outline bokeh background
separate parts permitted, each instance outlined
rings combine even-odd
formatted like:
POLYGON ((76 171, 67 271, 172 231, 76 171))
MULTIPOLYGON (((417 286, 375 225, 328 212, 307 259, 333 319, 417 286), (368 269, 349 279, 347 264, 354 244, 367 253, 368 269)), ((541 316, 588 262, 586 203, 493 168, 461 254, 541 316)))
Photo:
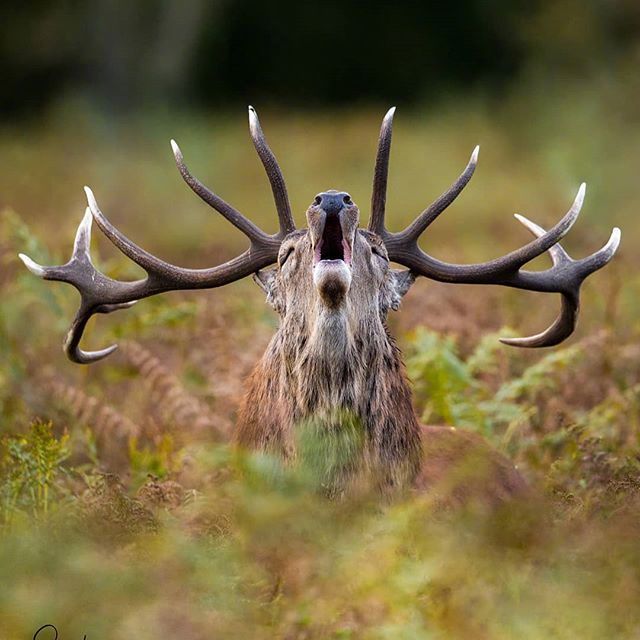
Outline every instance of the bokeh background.
MULTIPOLYGON (((365 638, 639 638, 640 554, 639 327, 640 6, 636 0, 461 0, 457 2, 310 2, 241 0, 25 1, 0 10, 0 637, 25 638, 50 621, 67 637, 113 638, 200 637, 365 638), (499 345, 497 335, 535 333, 547 325, 558 311, 555 296, 488 287, 450 286, 419 280, 389 324, 407 358, 417 410, 425 422, 453 424, 479 432, 517 464, 540 498, 499 512, 476 509, 443 517, 428 499, 417 498, 388 506, 366 499, 329 503, 307 471, 282 470, 274 460, 238 455, 228 446, 244 379, 278 323, 251 280, 208 292, 167 294, 91 323, 84 342, 91 349, 118 341, 122 348, 105 362, 86 368, 68 363, 60 346, 78 300, 70 286, 40 282, 15 257, 20 250, 45 265, 65 262, 85 206, 82 185, 91 185, 105 214, 133 240, 168 261, 191 267, 219 264, 244 250, 245 239, 187 190, 176 170, 168 139, 177 138, 193 173, 266 230, 277 228, 270 190, 248 135, 246 105, 254 105, 284 172, 297 222, 318 190, 347 189, 366 216, 380 118, 397 104, 388 199, 389 228, 405 226, 456 178, 476 144, 481 144, 479 168, 460 198, 426 233, 421 246, 437 257, 459 262, 491 259, 530 239, 511 214, 517 211, 548 227, 565 214, 581 181, 588 183, 583 214, 562 245, 578 258, 604 245, 613 226, 622 227, 623 242, 616 260, 585 283, 578 331, 563 347, 525 353, 499 345)), ((94 231, 93 256, 102 270, 123 280, 141 273, 94 231)))
POLYGON ((495 0, 462 0, 454 8, 431 2, 404 2, 395 7, 379 0, 368 2, 366 8, 355 2, 300 3, 284 0, 265 3, 254 0, 230 0, 181 2, 169 0, 130 3, 113 0, 90 0, 86 2, 24 2, 3 8, 2 35, 3 114, 20 118, 34 113, 69 95, 81 95, 107 109, 120 111, 148 107, 178 108, 187 106, 212 110, 241 106, 251 102, 271 104, 283 110, 337 108, 395 103, 437 107, 448 98, 480 93, 495 98, 503 97, 514 84, 534 74, 550 83, 585 79, 592 74, 619 72, 617 80, 630 82, 637 56, 638 8, 633 0, 534 2, 495 0))

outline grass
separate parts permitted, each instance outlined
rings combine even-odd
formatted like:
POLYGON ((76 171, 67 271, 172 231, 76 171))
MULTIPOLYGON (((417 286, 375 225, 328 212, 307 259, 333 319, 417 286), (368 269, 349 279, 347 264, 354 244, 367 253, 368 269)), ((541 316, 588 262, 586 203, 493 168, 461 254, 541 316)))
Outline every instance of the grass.
MULTIPOLYGON (((322 497, 313 455, 297 469, 282 468, 276 460, 236 452, 228 445, 242 382, 272 334, 276 321, 251 281, 212 291, 166 295, 92 322, 84 342, 92 348, 120 341, 121 351, 103 363, 86 369, 67 363, 59 348, 78 297, 69 287, 37 281, 16 262, 18 250, 43 263, 65 260, 84 209, 81 186, 90 183, 107 215, 142 246, 174 262, 191 266, 217 264, 243 248, 242 239, 203 207, 180 182, 169 154, 168 137, 177 138, 193 171, 266 229, 276 228, 268 187, 249 142, 244 115, 159 114, 117 123, 75 104, 61 107, 40 124, 3 128, 0 139, 4 170, 0 180, 0 309, 0 500, 0 636, 9 640, 30 637, 44 624, 56 624, 61 637, 114 638, 479 638, 636 638, 640 636, 640 501, 639 393, 637 211, 640 205, 634 162, 640 134, 626 105, 633 97, 602 82, 573 84, 544 93, 522 89, 497 106, 478 98, 423 113, 397 113, 389 198, 391 229, 404 225, 454 179, 478 141, 482 146, 480 168, 466 192, 430 231, 423 244, 438 257, 461 260, 487 259, 527 241, 527 234, 507 215, 517 210, 548 226, 566 210, 581 179, 590 184, 584 212, 565 244, 578 257, 599 247, 615 224, 624 229, 621 255, 585 285, 579 330, 567 345, 543 353, 518 351, 499 345, 495 333, 536 332, 554 315, 557 302, 541 294, 419 282, 390 323, 404 350, 422 420, 476 429, 515 461, 539 497, 490 512, 474 509, 443 515, 422 495, 385 505, 369 494, 333 502, 322 497)), ((298 218, 317 190, 346 187, 365 212, 380 112, 336 114, 261 113, 263 126, 283 165, 298 218)), ((125 279, 137 271, 99 238, 93 248, 102 269, 125 279)))

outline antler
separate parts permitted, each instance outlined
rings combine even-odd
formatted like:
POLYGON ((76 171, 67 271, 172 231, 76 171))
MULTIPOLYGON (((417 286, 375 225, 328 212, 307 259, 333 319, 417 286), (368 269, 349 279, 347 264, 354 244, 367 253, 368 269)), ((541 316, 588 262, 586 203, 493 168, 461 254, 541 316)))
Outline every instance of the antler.
POLYGON ((296 229, 292 214, 285 183, 282 173, 275 157, 265 140, 255 109, 249 105, 249 113, 250 131, 254 146, 260 158, 266 172, 271 185, 280 223, 280 233, 282 238, 296 229))
POLYGON ((193 177, 187 168, 178 145, 172 139, 171 144, 179 171, 186 182, 195 193, 221 214, 250 239, 250 247, 243 254, 221 265, 206 269, 189 269, 175 266, 162 260, 142 249, 111 224, 100 210, 91 189, 85 187, 88 203, 84 217, 77 230, 72 256, 66 264, 59 266, 41 266, 23 254, 18 255, 29 270, 47 280, 55 280, 72 284, 81 294, 81 303, 64 342, 64 351, 71 360, 80 364, 88 364, 106 357, 116 349, 117 344, 98 351, 83 351, 79 346, 87 322, 95 313, 108 313, 131 306, 141 299, 167 291, 214 288, 236 281, 275 262, 283 238, 295 228, 281 171, 263 136, 255 110, 250 106, 249 113, 251 134, 272 186, 280 223, 280 231, 274 235, 269 235, 193 177), (90 244, 92 219, 118 249, 147 272, 147 277, 133 282, 123 282, 111 279, 96 269, 90 257, 90 244))
POLYGON ((536 239, 526 245, 499 258, 480 264, 458 265, 440 261, 423 252, 418 245, 418 240, 427 227, 451 204, 470 180, 476 168, 479 147, 475 148, 466 168, 453 185, 417 217, 415 221, 402 231, 395 233, 386 230, 384 218, 387 180, 393 113, 393 108, 386 115, 382 125, 375 168, 370 230, 380 235, 385 243, 390 260, 408 267, 412 272, 441 282, 475 284, 495 284, 533 291, 561 293, 562 299, 561 311, 555 322, 545 332, 526 338, 501 339, 506 344, 524 347, 546 347, 558 344, 567 338, 575 329, 579 307, 579 294, 582 283, 589 275, 606 265, 614 255, 619 245, 621 233, 618 228, 614 228, 606 245, 593 254, 580 260, 571 259, 558 243, 570 229, 578 217, 583 203, 586 187, 584 182, 580 187, 572 207, 556 225, 548 231, 516 213, 516 218, 535 235, 536 239), (522 270, 523 266, 547 250, 551 256, 554 265, 548 270, 537 272, 522 270))

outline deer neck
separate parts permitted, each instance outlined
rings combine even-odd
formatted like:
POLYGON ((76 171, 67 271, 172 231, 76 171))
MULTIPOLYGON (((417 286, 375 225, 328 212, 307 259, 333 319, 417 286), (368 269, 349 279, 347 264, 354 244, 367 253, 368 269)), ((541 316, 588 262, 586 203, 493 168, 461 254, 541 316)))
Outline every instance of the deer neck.
POLYGON ((291 334, 285 339, 284 350, 293 364, 290 376, 290 380, 295 391, 295 411, 298 417, 304 417, 321 412, 330 412, 335 409, 357 412, 359 389, 357 385, 364 375, 362 358, 358 356, 356 345, 358 327, 354 327, 347 313, 343 310, 333 311, 322 308, 308 325, 308 338, 298 341, 291 334))
POLYGON ((240 414, 240 442, 255 448, 282 448, 285 453, 295 451, 296 430, 309 421, 327 430, 342 429, 346 421, 359 424, 365 438, 369 459, 377 468, 384 468, 386 483, 407 485, 416 473, 421 455, 420 433, 400 352, 388 332, 377 308, 372 310, 349 301, 343 308, 332 310, 321 305, 305 311, 297 310, 286 316, 251 378, 240 414))

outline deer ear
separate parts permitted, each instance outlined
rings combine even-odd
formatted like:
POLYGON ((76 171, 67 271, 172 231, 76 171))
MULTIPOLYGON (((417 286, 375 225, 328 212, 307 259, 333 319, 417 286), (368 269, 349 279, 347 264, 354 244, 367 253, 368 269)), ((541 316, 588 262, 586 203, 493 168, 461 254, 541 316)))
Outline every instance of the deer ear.
POLYGON ((278 312, 282 312, 282 303, 278 294, 277 277, 277 269, 260 270, 253 274, 253 280, 266 294, 268 303, 278 312))
POLYGON ((389 308, 395 311, 399 308, 402 298, 409 290, 415 281, 415 276, 411 270, 396 270, 392 269, 388 271, 389 293, 388 308, 389 308))
POLYGON ((276 271, 273 269, 267 271, 259 270, 253 274, 253 279, 264 292, 268 295, 270 294, 274 287, 276 271))

